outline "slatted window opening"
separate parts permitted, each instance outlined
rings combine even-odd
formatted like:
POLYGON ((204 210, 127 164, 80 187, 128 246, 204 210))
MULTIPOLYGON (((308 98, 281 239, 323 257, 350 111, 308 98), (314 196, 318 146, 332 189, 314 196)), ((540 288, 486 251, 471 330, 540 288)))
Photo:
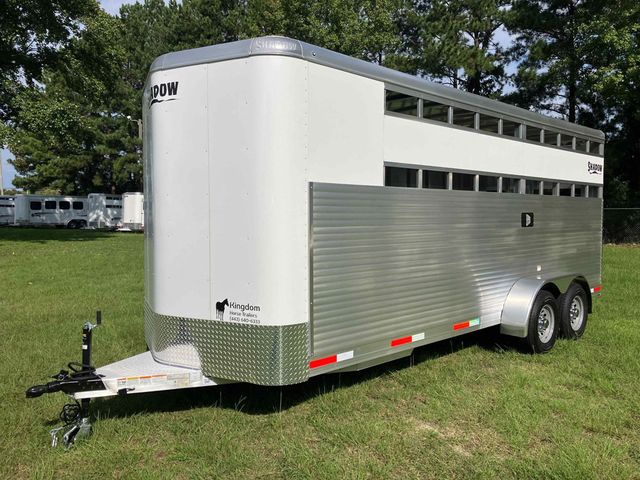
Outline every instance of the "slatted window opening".
POLYGON ((448 173, 443 171, 423 170, 422 173, 423 184, 422 187, 432 189, 448 189, 448 173))
POLYGON ((453 108, 452 121, 453 125, 464 127, 471 129, 475 129, 475 119, 476 115, 473 111, 456 107, 453 108))
POLYGON ((594 155, 603 156, 602 143, 555 130, 518 121, 512 118, 505 118, 500 114, 493 114, 461 106, 447 104, 422 94, 412 95, 387 89, 385 93, 385 112, 445 124, 450 126, 461 127, 491 135, 497 135, 537 144, 594 155))
POLYGON ((418 169, 414 169, 398 167, 385 167, 385 186, 398 187, 417 188, 418 184, 417 180, 418 178, 418 169))
POLYGON ((450 107, 446 105, 433 101, 423 100, 422 115, 424 119, 445 123, 448 123, 449 119, 449 111, 450 107))
POLYGON ((451 171, 418 167, 390 166, 385 166, 384 185, 390 187, 419 188, 426 189, 519 194, 557 196, 584 198, 602 198, 602 187, 595 185, 589 185, 545 179, 520 178, 513 176, 503 176, 481 172, 451 171))
POLYGON ((415 117, 417 116, 418 108, 418 98, 413 96, 387 90, 386 93, 386 110, 392 112, 415 117))
POLYGON ((412 95, 387 89, 385 89, 385 112, 425 120, 476 131, 487 134, 506 137, 537 144, 594 155, 603 156, 602 143, 547 128, 518 121, 514 118, 505 118, 500 114, 493 114, 458 105, 451 105, 422 94, 412 95))
POLYGON ((544 129, 544 142, 546 145, 553 146, 558 146, 558 132, 552 131, 553 130, 544 129))
POLYGON ((460 190, 473 191, 475 188, 475 175, 468 173, 463 173, 453 172, 452 189, 455 190, 460 190))
POLYGON ((531 180, 527 179, 525 183, 525 193, 528 194, 539 195, 540 193, 540 183, 542 183, 538 180, 531 180))
POLYGON ((478 190, 480 191, 498 193, 499 178, 496 176, 483 175, 479 175, 478 190))
POLYGON ((483 114, 479 114, 479 130, 492 133, 499 134, 500 132, 500 118, 483 114))

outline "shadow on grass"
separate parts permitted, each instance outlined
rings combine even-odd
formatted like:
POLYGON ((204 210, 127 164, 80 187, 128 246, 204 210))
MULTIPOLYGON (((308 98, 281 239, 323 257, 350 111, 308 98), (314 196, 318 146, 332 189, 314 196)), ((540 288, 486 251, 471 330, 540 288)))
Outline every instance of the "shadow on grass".
POLYGON ((179 411, 197 408, 215 408, 232 409, 251 415, 265 415, 283 411, 321 395, 340 389, 346 388, 405 369, 417 364, 436 359, 475 346, 497 353, 508 351, 524 351, 521 343, 516 339, 500 335, 497 326, 415 349, 412 356, 386 363, 357 372, 331 373, 317 376, 304 383, 280 387, 268 387, 242 383, 136 395, 137 394, 94 401, 92 408, 92 418, 124 418, 132 415, 179 411))
POLYGON ((47 227, 26 227, 2 226, 0 229, 0 241, 30 242, 43 244, 48 242, 89 241, 113 237, 117 232, 106 230, 95 230, 87 229, 77 230, 61 228, 47 227))

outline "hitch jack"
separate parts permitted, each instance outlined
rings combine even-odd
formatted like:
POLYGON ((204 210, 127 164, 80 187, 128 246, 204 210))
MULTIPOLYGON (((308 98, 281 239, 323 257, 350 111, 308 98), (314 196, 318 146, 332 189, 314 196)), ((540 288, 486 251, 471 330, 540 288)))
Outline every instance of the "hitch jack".
MULTIPOLYGON (((51 393, 61 391, 69 395, 81 392, 96 390, 104 390, 105 388, 100 376, 96 373, 91 361, 92 349, 92 330, 101 324, 101 311, 96 311, 96 324, 87 322, 83 325, 82 334, 82 363, 70 362, 67 370, 63 370, 52 376, 54 380, 45 384, 32 386, 26 392, 26 398, 35 398, 47 393, 51 393)), ((70 448, 76 440, 88 437, 91 433, 92 427, 90 421, 89 409, 90 399, 86 398, 64 406, 60 415, 60 419, 63 425, 50 430, 52 448, 57 445, 59 432, 64 431, 62 438, 66 448, 70 448)))

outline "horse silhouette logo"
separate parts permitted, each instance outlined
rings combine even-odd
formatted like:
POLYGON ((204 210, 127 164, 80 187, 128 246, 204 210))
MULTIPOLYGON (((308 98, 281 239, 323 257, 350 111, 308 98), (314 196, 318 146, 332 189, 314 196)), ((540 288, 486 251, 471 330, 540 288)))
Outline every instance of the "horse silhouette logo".
POLYGON ((229 306, 228 298, 224 300, 224 301, 216 303, 216 319, 219 320, 223 320, 224 313, 225 309, 225 307, 229 306))

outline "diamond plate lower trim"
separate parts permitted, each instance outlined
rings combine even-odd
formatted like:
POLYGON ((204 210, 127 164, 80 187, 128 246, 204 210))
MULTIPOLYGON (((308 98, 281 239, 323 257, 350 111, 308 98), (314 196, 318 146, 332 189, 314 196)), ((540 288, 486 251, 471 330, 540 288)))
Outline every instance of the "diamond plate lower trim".
POLYGON ((308 379, 309 367, 309 323, 279 326, 269 326, 242 324, 219 321, 178 317, 156 314, 145 302, 145 335, 148 347, 156 360, 169 364, 201 369, 206 376, 264 385, 283 385, 303 382, 308 379))

